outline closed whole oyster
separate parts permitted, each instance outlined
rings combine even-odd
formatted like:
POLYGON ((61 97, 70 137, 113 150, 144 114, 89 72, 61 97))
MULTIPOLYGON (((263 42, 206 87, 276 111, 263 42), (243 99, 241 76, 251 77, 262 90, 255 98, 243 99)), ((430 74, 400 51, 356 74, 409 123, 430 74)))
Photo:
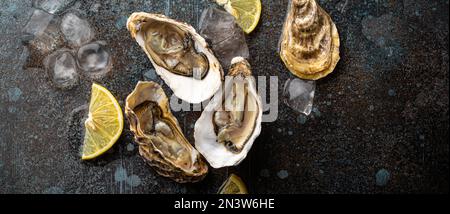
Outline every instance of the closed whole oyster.
POLYGON ((219 62, 209 47, 204 38, 199 35, 192 26, 166 17, 160 14, 153 14, 141 12, 131 14, 127 22, 127 27, 133 37, 143 49, 154 66, 157 73, 173 91, 175 95, 181 99, 191 103, 199 103, 211 97, 220 87, 223 77, 223 71, 219 62))
POLYGON ((134 133, 134 137, 139 146, 139 153, 147 163, 155 169, 157 173, 163 176, 168 177, 180 183, 195 182, 202 180, 208 172, 208 168, 202 157, 192 146, 184 136, 180 128, 177 120, 172 114, 169 108, 168 99, 160 85, 154 82, 140 82, 137 85, 132 93, 126 99, 125 113, 130 125, 130 130, 134 133))
POLYGON ((217 168, 236 165, 240 163, 247 155, 255 140, 259 135, 261 130, 262 112, 261 98, 256 91, 255 79, 251 74, 250 66, 244 58, 240 57, 236 57, 232 61, 229 73, 230 77, 225 78, 224 89, 219 91, 208 104, 200 117, 196 122, 194 135, 195 139, 195 147, 205 158, 212 167, 217 168))
POLYGON ((284 25, 282 35, 280 42, 280 56, 286 66, 292 73, 300 78, 306 79, 315 80, 325 77, 333 71, 339 60, 339 49, 340 43, 337 29, 330 16, 319 6, 315 0, 291 0, 290 3, 287 16, 284 25))

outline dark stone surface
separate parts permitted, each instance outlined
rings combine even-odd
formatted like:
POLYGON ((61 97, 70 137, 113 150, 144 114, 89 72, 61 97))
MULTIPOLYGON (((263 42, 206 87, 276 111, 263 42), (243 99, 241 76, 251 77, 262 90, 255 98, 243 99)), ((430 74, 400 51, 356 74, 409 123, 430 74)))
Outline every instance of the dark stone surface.
MULTIPOLYGON (((111 151, 94 161, 82 162, 79 156, 82 132, 78 125, 83 112, 71 112, 89 101, 91 80, 84 77, 77 86, 69 90, 60 90, 51 85, 45 72, 40 68, 25 67, 26 61, 33 53, 22 45, 22 30, 33 12, 31 1, 1 0, 0 5, 0 181, 0 193, 215 193, 230 172, 235 172, 243 178, 251 193, 448 193, 449 165, 448 130, 449 126, 448 97, 449 84, 448 31, 449 19, 448 0, 420 1, 370 0, 360 1, 352 0, 320 1, 321 5, 330 13, 340 31, 341 47, 341 60, 333 74, 318 82, 313 112, 308 118, 301 116, 280 102, 278 121, 263 124, 262 132, 245 161, 236 167, 218 170, 212 169, 204 181, 196 184, 181 185, 159 176, 140 159, 128 127, 111 151), (389 179, 384 186, 376 186, 376 173, 382 169, 389 171, 389 179)), ((97 81, 108 88, 122 103, 139 80, 152 78, 162 82, 154 73, 151 63, 125 29, 126 17, 134 11, 161 12, 196 26, 202 10, 212 2, 191 0, 79 1, 69 6, 69 10, 77 11, 91 23, 97 33, 96 40, 106 40, 112 53, 114 68, 110 75, 97 81)), ((277 55, 277 46, 288 0, 263 1, 263 11, 259 26, 247 39, 251 55, 250 60, 255 75, 279 77, 279 98, 281 98, 283 83, 292 76, 285 68, 277 55)), ((193 125, 200 112, 175 112, 186 135, 193 142, 193 125)), ((173 93, 164 85, 167 95, 173 93)))

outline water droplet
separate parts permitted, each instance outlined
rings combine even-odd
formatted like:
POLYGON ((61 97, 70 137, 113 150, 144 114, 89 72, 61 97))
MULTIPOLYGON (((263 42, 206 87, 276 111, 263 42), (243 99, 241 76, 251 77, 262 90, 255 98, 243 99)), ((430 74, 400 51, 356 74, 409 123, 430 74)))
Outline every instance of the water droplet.
POLYGON ((376 185, 379 186, 385 186, 388 182, 390 178, 390 174, 386 169, 383 169, 379 170, 376 174, 376 185))
POLYGON ((7 93, 8 93, 9 101, 14 102, 18 101, 20 98, 22 94, 22 92, 20 88, 16 87, 12 88, 10 88, 7 93))
POLYGON ((147 70, 143 75, 144 75, 144 79, 147 80, 155 80, 157 78, 156 71, 153 69, 149 69, 151 70, 147 70))
POLYGON ((17 108, 13 106, 9 106, 8 108, 8 112, 12 113, 16 113, 17 112, 17 108))
POLYGON ((307 120, 307 116, 303 115, 299 115, 297 119, 298 123, 303 124, 305 124, 307 120))
POLYGON ((125 28, 126 26, 127 21, 128 17, 126 16, 122 16, 118 18, 115 24, 115 27, 119 30, 125 28))
POLYGON ((286 179, 289 175, 287 170, 280 170, 277 174, 277 176, 281 179, 286 179))
POLYGON ((125 169, 121 166, 118 166, 116 170, 114 176, 116 182, 121 182, 126 180, 128 176, 127 177, 127 173, 125 169))
POLYGON ((99 10, 99 8, 102 6, 98 3, 95 3, 95 4, 91 6, 90 11, 97 13, 99 10))
POLYGON ((46 194, 62 194, 64 193, 63 189, 62 189, 58 187, 51 187, 47 188, 44 192, 46 194))
POLYGON ((136 187, 140 185, 141 183, 141 179, 136 175, 132 175, 130 176, 126 179, 126 183, 131 186, 134 187, 136 187))
POLYGON ((388 95, 392 97, 395 96, 396 96, 396 91, 393 89, 389 89, 388 91, 388 95))
POLYGON ((130 152, 134 150, 135 146, 134 147, 133 143, 129 143, 126 148, 128 152, 129 151, 130 152))
POLYGON ((320 111, 317 107, 313 107, 313 109, 312 110, 315 116, 320 117, 321 116, 321 112, 320 111))

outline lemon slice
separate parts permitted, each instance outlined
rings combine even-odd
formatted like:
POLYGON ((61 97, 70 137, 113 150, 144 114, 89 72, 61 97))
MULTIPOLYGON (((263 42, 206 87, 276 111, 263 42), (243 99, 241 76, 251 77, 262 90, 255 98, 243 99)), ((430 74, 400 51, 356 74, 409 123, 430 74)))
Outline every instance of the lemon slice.
POLYGON ((248 194, 247 188, 246 187, 242 180, 236 175, 235 174, 231 174, 231 175, 225 182, 221 187, 219 191, 219 194, 248 194))
POLYGON ((259 21, 261 14, 261 8, 262 8, 260 0, 215 0, 219 5, 223 6, 226 11, 231 14, 235 17, 238 24, 243 30, 247 34, 251 33, 256 27, 259 21))
POLYGON ((85 122, 85 134, 82 153, 82 159, 85 160, 92 159, 102 154, 112 147, 121 135, 123 128, 123 116, 121 108, 114 96, 105 88, 95 83, 92 86, 91 98, 89 108, 89 113, 88 118, 85 122))

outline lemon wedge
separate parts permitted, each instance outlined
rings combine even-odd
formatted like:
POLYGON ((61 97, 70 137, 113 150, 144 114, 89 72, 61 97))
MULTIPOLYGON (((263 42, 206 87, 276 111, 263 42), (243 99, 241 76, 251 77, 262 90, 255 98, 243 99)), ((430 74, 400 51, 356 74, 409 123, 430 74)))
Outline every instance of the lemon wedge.
POLYGON ((256 27, 259 21, 261 14, 262 7, 260 0, 215 0, 219 5, 223 6, 226 11, 235 17, 238 24, 243 30, 247 34, 251 33, 256 27))
POLYGON ((121 108, 114 96, 106 88, 94 83, 92 86, 91 99, 90 101, 88 118, 85 122, 85 133, 81 159, 86 160, 95 158, 102 154, 111 148, 121 135, 123 128, 123 116, 121 108))
POLYGON ((235 174, 231 174, 231 175, 225 182, 221 187, 219 191, 219 194, 248 194, 247 188, 246 187, 242 180, 236 175, 235 174))

